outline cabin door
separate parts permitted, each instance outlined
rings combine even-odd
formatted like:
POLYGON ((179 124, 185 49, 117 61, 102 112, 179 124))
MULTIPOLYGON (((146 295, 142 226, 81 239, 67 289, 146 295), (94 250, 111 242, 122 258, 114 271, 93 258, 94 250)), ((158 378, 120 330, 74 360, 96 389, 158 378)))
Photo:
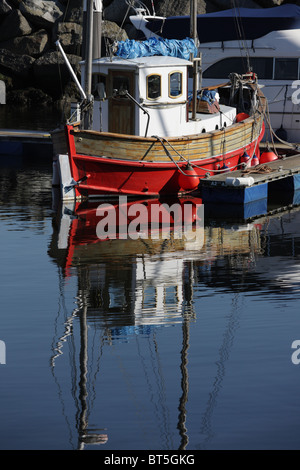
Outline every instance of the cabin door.
POLYGON ((128 72, 115 70, 109 72, 108 83, 110 84, 109 97, 109 107, 108 111, 109 113, 108 119, 109 127, 109 132, 134 135, 135 131, 135 104, 125 94, 126 90, 131 96, 135 97, 134 81, 135 77, 134 72, 128 72))

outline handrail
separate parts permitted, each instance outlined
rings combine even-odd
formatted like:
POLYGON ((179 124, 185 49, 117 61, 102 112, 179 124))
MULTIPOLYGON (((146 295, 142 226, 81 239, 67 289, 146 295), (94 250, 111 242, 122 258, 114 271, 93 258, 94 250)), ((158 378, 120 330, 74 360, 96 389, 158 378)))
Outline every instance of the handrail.
POLYGON ((145 133, 145 137, 147 137, 148 130, 149 126, 150 117, 149 113, 145 110, 141 104, 136 101, 135 98, 130 95, 128 91, 125 91, 125 96, 126 96, 132 101, 142 110, 144 114, 147 114, 147 123, 145 133))

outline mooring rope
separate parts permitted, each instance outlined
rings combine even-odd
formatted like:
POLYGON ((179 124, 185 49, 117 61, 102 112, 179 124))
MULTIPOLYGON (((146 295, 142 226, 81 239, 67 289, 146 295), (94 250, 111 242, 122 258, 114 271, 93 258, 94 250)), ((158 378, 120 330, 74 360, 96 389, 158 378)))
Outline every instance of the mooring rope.
MULTIPOLYGON (((183 175, 192 177, 195 175, 189 175, 185 173, 184 172, 179 166, 170 153, 166 147, 163 141, 165 141, 178 156, 188 164, 195 168, 205 171, 207 171, 215 173, 222 173, 224 172, 224 168, 216 169, 209 169, 198 165, 194 163, 187 159, 174 148, 166 138, 161 138, 157 136, 152 136, 155 137, 161 143, 167 155, 176 166, 183 175)), ((226 170, 232 170, 239 167, 244 167, 245 163, 242 162, 232 166, 227 167, 226 170)), ((254 153, 254 151, 252 157, 250 157, 250 160, 252 160, 254 153)))

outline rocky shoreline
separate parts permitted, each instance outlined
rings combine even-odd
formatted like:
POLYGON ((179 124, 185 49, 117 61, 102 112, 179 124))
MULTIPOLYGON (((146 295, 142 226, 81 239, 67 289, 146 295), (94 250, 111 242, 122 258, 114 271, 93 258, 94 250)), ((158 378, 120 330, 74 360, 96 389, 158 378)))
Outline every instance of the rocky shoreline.
MULTIPOLYGON (((79 73, 79 63, 82 58, 82 40, 83 0, 0 0, 0 80, 5 81, 6 91, 6 103, 10 105, 24 106, 37 104, 46 106, 59 103, 63 100, 69 100, 78 96, 77 90, 64 63, 62 56, 56 48, 55 41, 59 39, 75 71, 79 73)), ((125 0, 103 0, 103 15, 104 19, 103 28, 104 42, 112 41, 117 37, 122 40, 127 38, 134 39, 135 31, 129 20, 129 15, 133 13, 125 0)), ((156 0, 143 0, 152 14, 154 4, 156 15, 176 15, 189 14, 190 0, 156 0)), ((233 7, 230 0, 198 0, 198 13, 217 11, 233 7)), ((244 0, 238 5, 253 8, 271 7, 285 3, 281 0, 244 0)))

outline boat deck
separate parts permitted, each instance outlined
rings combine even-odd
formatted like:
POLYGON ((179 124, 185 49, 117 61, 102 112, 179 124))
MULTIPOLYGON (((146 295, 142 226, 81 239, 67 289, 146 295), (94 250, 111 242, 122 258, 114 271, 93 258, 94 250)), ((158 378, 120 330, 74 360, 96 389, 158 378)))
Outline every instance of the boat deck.
POLYGON ((300 173, 300 154, 296 154, 296 155, 278 159, 272 162, 268 162, 267 164, 261 164, 245 170, 238 170, 230 172, 231 173, 226 172, 216 175, 210 176, 202 180, 201 183, 204 186, 226 185, 226 181, 228 177, 233 178, 238 178, 251 176, 254 180, 253 185, 272 181, 285 178, 292 175, 300 173))

